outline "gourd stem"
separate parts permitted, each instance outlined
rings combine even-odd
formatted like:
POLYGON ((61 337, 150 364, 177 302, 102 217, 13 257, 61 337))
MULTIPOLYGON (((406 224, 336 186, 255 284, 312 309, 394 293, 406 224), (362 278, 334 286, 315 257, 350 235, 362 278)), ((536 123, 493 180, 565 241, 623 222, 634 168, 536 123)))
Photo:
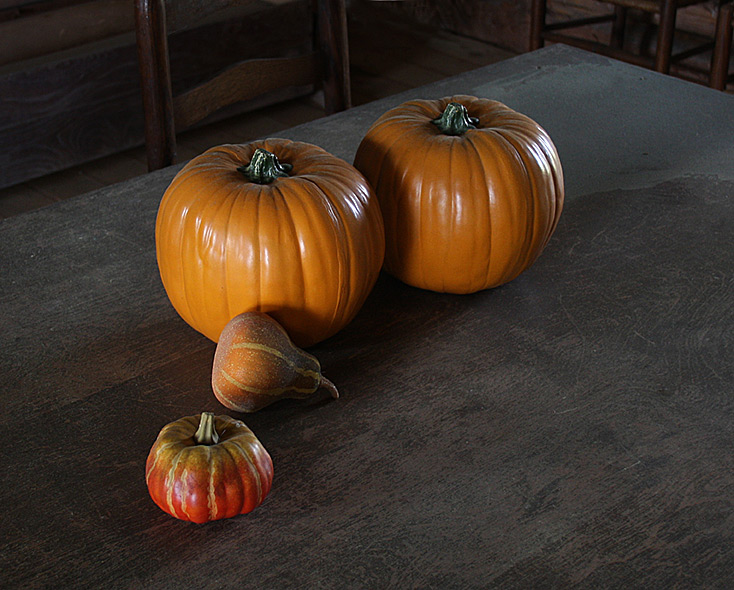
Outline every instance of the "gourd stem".
POLYGON ((197 445, 216 445, 219 441, 219 436, 215 429, 214 418, 214 414, 210 412, 202 412, 199 426, 194 436, 197 445))
POLYGON ((252 182, 258 184, 268 184, 281 177, 288 177, 289 173, 292 169, 292 165, 279 162, 278 158, 273 153, 258 147, 255 151, 249 164, 245 166, 238 167, 237 170, 242 173, 252 182))
POLYGON ((479 122, 478 118, 470 117, 465 106, 455 102, 451 102, 446 107, 443 113, 439 118, 432 120, 432 123, 436 125, 441 133, 452 136, 457 136, 462 135, 470 129, 476 129, 479 122))
POLYGON ((320 382, 319 387, 323 387, 329 391, 333 398, 339 398, 339 393, 336 387, 333 382, 326 378, 322 376, 320 382))

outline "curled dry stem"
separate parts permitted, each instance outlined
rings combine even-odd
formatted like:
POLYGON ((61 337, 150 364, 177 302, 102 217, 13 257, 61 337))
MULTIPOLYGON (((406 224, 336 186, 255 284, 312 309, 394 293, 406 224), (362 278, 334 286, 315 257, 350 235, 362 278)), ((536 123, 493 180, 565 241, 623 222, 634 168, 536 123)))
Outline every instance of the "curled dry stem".
POLYGON ((319 384, 319 388, 323 387, 329 391, 332 397, 336 399, 339 398, 339 393, 336 387, 333 382, 326 378, 322 376, 319 384))

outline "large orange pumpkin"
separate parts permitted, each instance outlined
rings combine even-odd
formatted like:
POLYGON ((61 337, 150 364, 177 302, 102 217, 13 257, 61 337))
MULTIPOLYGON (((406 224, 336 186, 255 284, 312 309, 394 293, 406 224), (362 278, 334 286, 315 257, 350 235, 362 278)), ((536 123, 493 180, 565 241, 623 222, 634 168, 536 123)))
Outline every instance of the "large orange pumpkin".
POLYGON ((564 199, 563 176, 558 154, 548 134, 534 121, 498 102, 469 96, 454 96, 436 100, 412 100, 385 113, 371 126, 358 149, 354 163, 375 188, 382 210, 386 236, 385 270, 408 284, 438 292, 469 293, 503 284, 513 279, 534 262, 546 245, 558 222, 564 199))
POLYGON ((276 319, 299 346, 310 346, 336 333, 356 315, 376 281, 384 257, 384 230, 378 202, 367 181, 353 166, 314 145, 281 139, 271 139, 240 145, 225 145, 211 149, 190 161, 175 177, 161 200, 156 223, 156 250, 162 281, 171 303, 186 322, 215 342, 230 319, 245 311, 262 311, 276 319))

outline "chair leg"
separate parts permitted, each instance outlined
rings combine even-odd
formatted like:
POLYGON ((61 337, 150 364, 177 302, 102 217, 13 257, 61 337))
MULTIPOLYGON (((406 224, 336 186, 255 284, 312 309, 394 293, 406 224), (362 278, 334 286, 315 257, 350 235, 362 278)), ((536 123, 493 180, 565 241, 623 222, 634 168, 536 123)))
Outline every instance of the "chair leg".
POLYGON ((716 26, 714 51, 712 57, 710 87, 720 90, 725 90, 727 82, 732 41, 732 30, 734 14, 734 2, 728 2, 719 4, 716 26))
POLYGON ((670 70, 671 58, 676 16, 676 0, 664 0, 662 3, 660 17, 660 24, 658 32, 655 62, 655 70, 664 74, 668 74, 670 70))
POLYGON ((544 46, 544 41, 542 33, 545 26, 546 12, 546 0, 532 0, 530 30, 529 49, 531 52, 544 46))
POLYGON ((611 40, 611 45, 619 49, 623 49, 626 24, 627 11, 626 7, 618 5, 614 7, 614 17, 611 40))
POLYGON ((135 21, 144 115, 145 137, 148 165, 150 171, 170 165, 175 161, 176 146, 170 73, 165 18, 166 18, 164 0, 135 0, 135 21))
POLYGON ((317 8, 316 13, 318 42, 319 48, 324 58, 324 72, 323 85, 325 100, 325 110, 329 114, 351 108, 351 93, 346 8, 344 0, 316 0, 317 8))

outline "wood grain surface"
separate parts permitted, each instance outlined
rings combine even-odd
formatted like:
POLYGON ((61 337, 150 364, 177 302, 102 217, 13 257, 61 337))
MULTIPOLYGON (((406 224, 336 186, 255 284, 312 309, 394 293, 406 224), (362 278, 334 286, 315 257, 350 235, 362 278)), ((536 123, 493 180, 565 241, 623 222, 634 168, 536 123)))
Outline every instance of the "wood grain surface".
MULTIPOLYGON (((310 350, 342 394, 338 400, 282 401, 243 419, 271 453, 276 471, 272 491, 262 506, 248 515, 200 526, 179 522, 160 511, 148 497, 144 479, 145 457, 162 425, 203 410, 229 414, 214 398, 209 383, 214 344, 187 327, 168 303, 157 273, 152 232, 158 202, 176 167, 0 222, 0 418, 4 447, 0 462, 0 585, 4 588, 207 588, 730 588, 734 579, 732 375, 734 146, 719 148, 732 137, 732 97, 568 48, 553 47, 419 89, 411 96, 431 97, 446 91, 473 92, 521 105, 547 129, 558 146, 568 182, 568 201, 556 233, 536 264, 507 286, 467 296, 449 296, 411 288, 383 275, 357 318, 339 334, 310 350), (634 115, 635 129, 608 118, 609 87, 625 90, 630 101, 617 114, 634 115), (606 159, 577 139, 591 130, 606 159), (680 112, 679 125, 658 138, 672 112, 680 112), (643 150, 663 165, 640 165, 643 150), (699 159, 681 156, 702 149, 699 159)), ((408 95, 400 95, 288 130, 285 136, 312 141, 347 159, 376 115, 408 95)))

